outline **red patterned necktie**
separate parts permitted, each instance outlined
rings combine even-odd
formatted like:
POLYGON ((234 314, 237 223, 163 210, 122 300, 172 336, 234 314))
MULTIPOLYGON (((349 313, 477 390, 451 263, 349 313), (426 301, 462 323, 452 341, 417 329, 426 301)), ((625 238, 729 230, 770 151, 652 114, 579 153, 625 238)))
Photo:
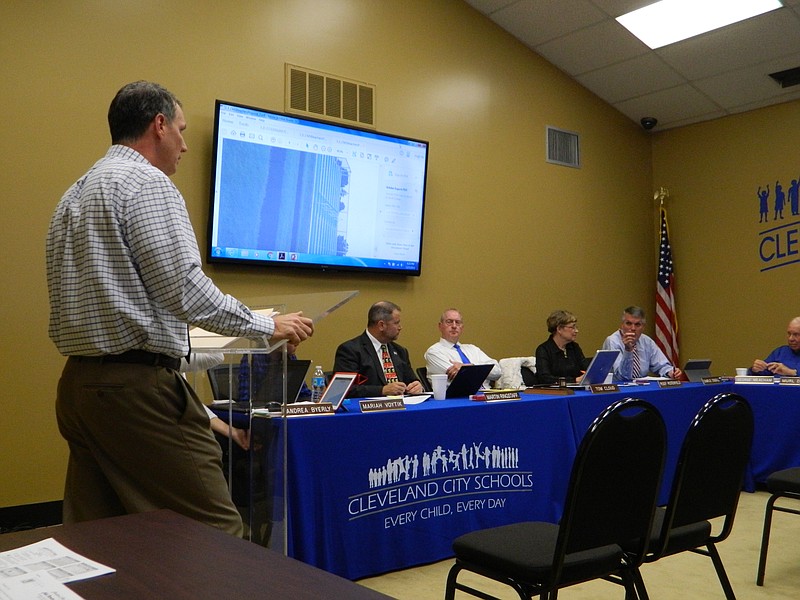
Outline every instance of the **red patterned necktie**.
POLYGON ((390 355, 386 344, 382 344, 381 347, 382 364, 387 384, 397 382, 398 378, 390 355))

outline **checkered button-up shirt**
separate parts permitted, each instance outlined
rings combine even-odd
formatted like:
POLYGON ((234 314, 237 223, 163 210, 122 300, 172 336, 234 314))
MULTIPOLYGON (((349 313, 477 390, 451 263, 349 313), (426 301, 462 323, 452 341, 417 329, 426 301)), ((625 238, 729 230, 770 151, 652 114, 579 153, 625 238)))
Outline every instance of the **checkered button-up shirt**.
POLYGON ((170 179, 136 151, 126 146, 114 145, 91 169, 68 190, 59 203, 51 220, 46 243, 47 279, 50 301, 49 335, 61 353, 67 355, 92 355, 115 354, 136 348, 178 357, 188 353, 187 322, 227 336, 270 336, 275 328, 271 319, 251 312, 233 297, 223 294, 202 271, 199 251, 182 196, 170 179))

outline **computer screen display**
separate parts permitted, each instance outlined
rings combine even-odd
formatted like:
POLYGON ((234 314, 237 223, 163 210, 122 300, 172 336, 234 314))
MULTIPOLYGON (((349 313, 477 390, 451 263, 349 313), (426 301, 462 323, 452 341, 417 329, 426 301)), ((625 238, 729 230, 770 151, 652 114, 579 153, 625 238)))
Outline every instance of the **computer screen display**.
POLYGON ((320 121, 217 100, 214 123, 207 258, 210 262, 419 275, 421 269, 424 211, 428 156, 428 142, 320 121))

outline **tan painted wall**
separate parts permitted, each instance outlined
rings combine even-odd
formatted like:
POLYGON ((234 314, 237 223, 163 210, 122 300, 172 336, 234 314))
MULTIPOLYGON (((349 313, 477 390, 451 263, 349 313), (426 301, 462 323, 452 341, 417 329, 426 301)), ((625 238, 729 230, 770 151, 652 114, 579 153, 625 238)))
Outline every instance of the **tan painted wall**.
POLYGON ((785 264, 800 257, 800 216, 792 216, 788 202, 784 209, 784 219, 774 220, 774 183, 779 180, 786 194, 792 179, 800 180, 800 102, 793 102, 658 134, 653 139, 654 185, 670 188, 668 211, 677 272, 677 299, 684 358, 714 358, 714 372, 731 374, 736 366, 750 366, 754 358, 764 358, 775 347, 786 343, 786 326, 792 317, 800 315, 797 286, 800 263, 785 264), (770 186, 768 221, 761 224, 757 189, 770 186), (780 248, 770 241, 765 244, 762 253, 771 260, 761 260, 761 232, 782 226, 770 236, 780 235, 780 248), (788 247, 788 231, 793 231, 794 244, 788 247))
MULTIPOLYGON (((60 499, 67 452, 52 415, 55 390, 63 360, 46 336, 48 310, 44 263, 44 237, 51 212, 64 190, 106 151, 108 140, 105 113, 118 87, 137 78, 162 82, 182 99, 189 127, 185 135, 190 149, 174 179, 183 193, 201 245, 205 239, 213 105, 216 97, 282 111, 285 62, 377 85, 377 123, 380 130, 429 140, 431 144, 422 277, 416 278, 371 277, 215 267, 207 270, 224 291, 243 297, 360 289, 359 297, 323 323, 299 353, 330 368, 336 344, 361 332, 369 304, 378 299, 392 299, 404 307, 402 339, 419 365, 425 348, 437 339, 436 321, 443 307, 458 305, 467 319, 466 337, 497 357, 527 355, 546 337, 545 318, 553 308, 567 308, 580 316, 582 346, 591 353, 616 326, 620 309, 630 302, 652 307, 655 258, 650 136, 518 43, 460 0, 239 0, 233 3, 205 0, 32 2, 9 0, 0 4, 0 110, 4 116, 0 145, 0 184, 5 200, 0 204, 2 301, 0 307, 6 335, 2 356, 6 370, 0 443, 4 466, 0 486, 0 507, 60 499), (575 170, 544 162, 545 124, 581 133, 583 169, 575 170)), ((679 171, 684 157, 660 160, 660 171, 679 171)), ((704 190, 701 199, 707 203, 714 195, 704 190)))

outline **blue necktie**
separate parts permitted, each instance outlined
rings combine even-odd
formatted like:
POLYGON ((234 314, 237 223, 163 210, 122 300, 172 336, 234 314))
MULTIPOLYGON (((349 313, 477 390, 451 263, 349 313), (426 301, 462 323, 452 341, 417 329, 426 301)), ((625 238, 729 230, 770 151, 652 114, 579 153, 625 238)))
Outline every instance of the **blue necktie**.
POLYGON ((456 350, 464 364, 470 364, 470 360, 468 358, 457 343, 452 347, 456 350))

